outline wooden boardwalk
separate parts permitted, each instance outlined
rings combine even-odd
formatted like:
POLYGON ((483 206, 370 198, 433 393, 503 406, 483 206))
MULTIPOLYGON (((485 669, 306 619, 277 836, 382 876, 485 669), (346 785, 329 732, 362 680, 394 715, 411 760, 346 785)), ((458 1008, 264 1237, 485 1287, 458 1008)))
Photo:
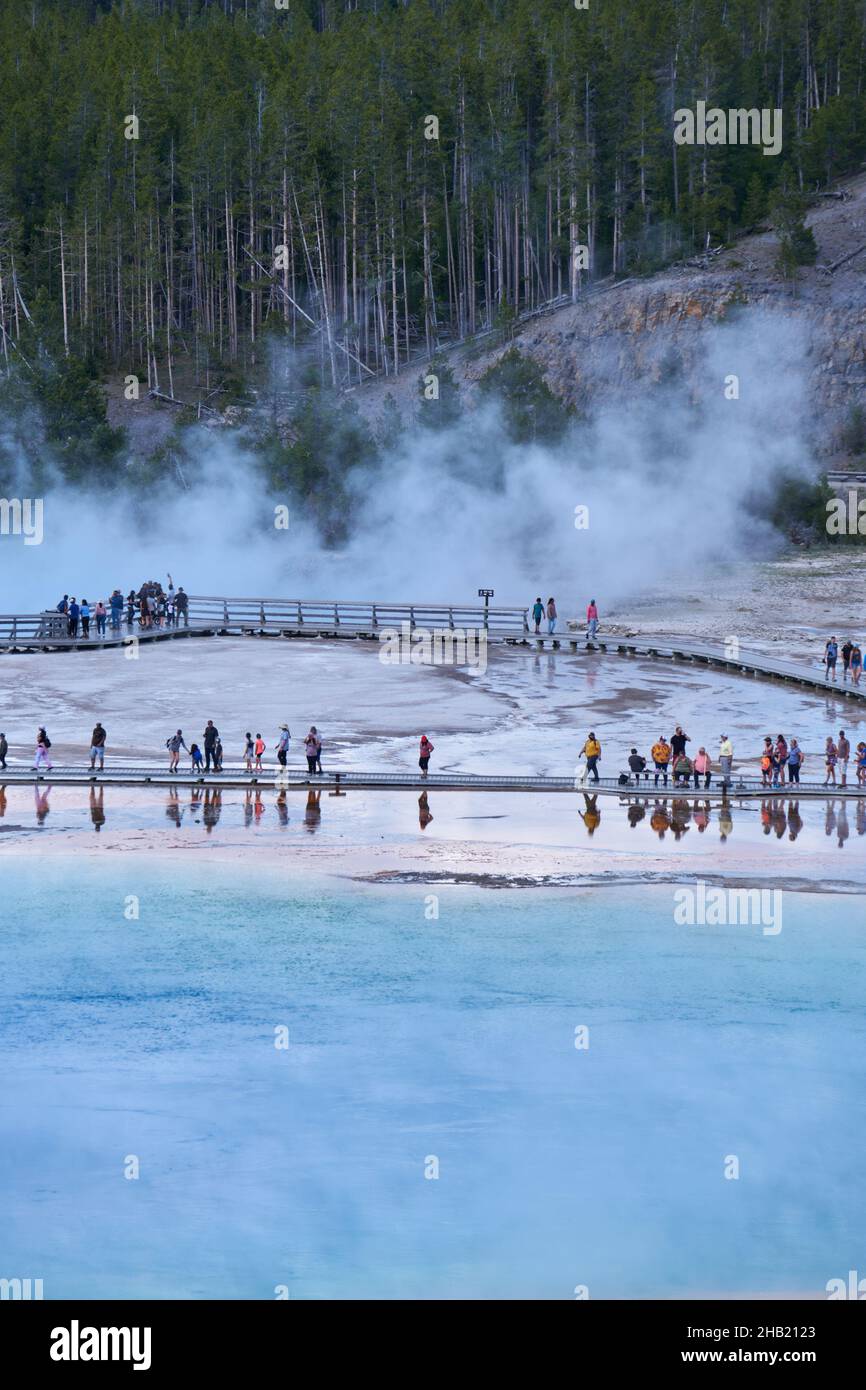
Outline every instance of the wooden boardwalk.
POLYGON ((710 789, 654 785, 652 773, 638 783, 621 784, 617 777, 601 777, 598 783, 580 781, 580 775, 545 776, 480 774, 439 772, 423 777, 417 772, 361 771, 334 769, 315 776, 302 769, 272 767, 253 774, 239 767, 224 768, 222 773, 169 772, 165 766, 110 766, 100 773, 85 766, 60 766, 39 774, 27 768, 9 768, 0 774, 0 785, 73 786, 152 787, 156 788, 205 786, 212 789, 263 789, 277 791, 296 789, 326 789, 332 792, 356 790, 465 791, 601 794, 629 798, 667 799, 674 797, 701 800, 749 800, 784 797, 809 800, 833 798, 858 799, 866 797, 866 787, 852 782, 843 787, 814 782, 771 788, 762 786, 759 779, 734 773, 731 785, 725 789, 715 773, 710 789))
POLYGON ((77 651, 127 647, 136 640, 140 644, 222 636, 299 639, 380 641, 385 633, 410 634, 422 630, 484 638, 485 642, 532 646, 538 650, 588 651, 700 665, 734 674, 794 684, 858 702, 866 700, 866 681, 858 687, 842 681, 840 660, 836 683, 826 681, 823 665, 792 662, 746 648, 667 635, 631 637, 600 633, 589 647, 582 628, 566 623, 553 635, 531 631, 528 609, 421 603, 400 604, 312 600, 239 599, 190 596, 189 625, 143 630, 126 626, 97 635, 92 619, 90 638, 67 636, 65 619, 55 612, 30 615, 0 615, 0 652, 77 651))

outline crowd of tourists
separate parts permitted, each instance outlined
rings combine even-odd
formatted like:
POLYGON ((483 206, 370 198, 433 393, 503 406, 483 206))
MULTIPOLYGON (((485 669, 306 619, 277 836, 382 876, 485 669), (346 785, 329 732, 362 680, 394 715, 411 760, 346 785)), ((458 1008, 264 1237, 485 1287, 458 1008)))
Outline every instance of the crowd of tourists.
POLYGON ((136 622, 141 629, 166 628, 189 624, 189 599, 182 586, 176 588, 169 573, 166 586, 155 580, 146 580, 137 590, 131 589, 125 597, 119 588, 114 589, 107 600, 102 598, 92 605, 87 599, 64 594, 56 606, 56 611, 65 619, 67 636, 90 639, 92 629, 96 636, 104 636, 107 630, 116 634, 125 623, 128 630, 134 629, 136 622))
MULTIPOLYGON (((709 789, 717 771, 723 786, 731 785, 734 753, 732 740, 726 733, 721 734, 715 760, 703 744, 691 756, 687 747, 691 739, 678 724, 670 739, 661 734, 646 756, 633 746, 627 759, 628 768, 617 775, 621 785, 648 783, 651 776, 654 786, 690 787, 709 789)), ((762 787, 798 785, 806 757, 796 737, 788 739, 781 733, 774 737, 766 735, 758 759, 762 787)), ((837 738, 827 737, 821 760, 825 774, 822 785, 847 786, 849 768, 853 765, 858 785, 866 785, 866 742, 858 742, 852 758, 851 743, 844 730, 840 730, 837 738)), ((586 763, 581 765, 581 780, 600 781, 598 767, 602 755, 602 745, 594 731, 590 731, 578 757, 586 763)))
MULTIPOLYGON (((722 733, 715 756, 702 744, 693 752, 689 751, 690 737, 679 724, 669 738, 661 733, 646 755, 633 745, 626 760, 628 766, 615 774, 619 785, 651 786, 710 790, 715 776, 724 788, 732 784, 734 750, 731 738, 722 733)), ((178 728, 165 739, 169 773, 179 773, 182 755, 188 756, 190 772, 219 775, 224 769, 224 748, 220 732, 213 719, 208 719, 200 739, 187 741, 183 730, 178 728)), ((796 737, 765 735, 757 760, 761 786, 771 789, 798 786, 807 757, 796 737)), ((856 777, 857 785, 866 786, 866 742, 860 741, 854 748, 844 729, 836 737, 828 736, 819 759, 825 773, 822 786, 848 786, 849 769, 856 777)), ((270 753, 279 768, 287 768, 293 739, 288 724, 283 722, 269 747, 261 732, 246 731, 238 751, 242 767, 251 774, 267 771, 264 758, 270 753)), ((579 753, 579 783, 600 783, 599 765, 602 760, 602 743, 594 731, 590 731, 579 753)), ((323 738, 314 724, 301 741, 309 775, 322 775, 323 738)), ((90 770, 104 769, 108 733, 98 720, 89 738, 90 770)), ((38 728, 32 770, 44 773, 52 769, 51 742, 45 727, 38 728)), ((422 776, 427 777, 434 745, 425 733, 418 743, 418 764, 422 776)), ((0 732, 0 771, 6 769, 9 747, 5 733, 0 732)))

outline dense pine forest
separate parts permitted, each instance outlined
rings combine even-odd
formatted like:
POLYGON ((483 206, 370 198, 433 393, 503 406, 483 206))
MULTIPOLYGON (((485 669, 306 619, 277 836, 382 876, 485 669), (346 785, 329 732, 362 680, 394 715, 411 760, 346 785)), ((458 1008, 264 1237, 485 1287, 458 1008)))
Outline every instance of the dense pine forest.
POLYGON ((866 2, 847 0, 594 0, 583 10, 569 0, 289 0, 89 0, 5 0, 0 21, 0 314, 4 365, 32 320, 51 317, 64 351, 147 376, 148 384, 171 393, 175 361, 192 359, 203 382, 215 366, 254 367, 269 332, 316 340, 324 374, 334 384, 397 371, 411 357, 562 295, 578 296, 586 277, 646 270, 761 221, 780 181, 807 191, 858 165, 866 153, 866 2), (699 100, 724 107, 783 108, 784 150, 774 159, 757 147, 675 145, 672 113, 699 100))

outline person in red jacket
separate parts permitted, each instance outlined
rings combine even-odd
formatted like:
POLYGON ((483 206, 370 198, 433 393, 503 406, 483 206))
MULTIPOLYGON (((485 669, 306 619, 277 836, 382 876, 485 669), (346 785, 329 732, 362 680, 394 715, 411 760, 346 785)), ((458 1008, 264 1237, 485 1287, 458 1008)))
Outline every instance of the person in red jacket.
POLYGON ((419 766, 421 770, 421 775, 426 777, 428 772, 430 757, 435 748, 425 734, 421 737, 419 749, 419 766))

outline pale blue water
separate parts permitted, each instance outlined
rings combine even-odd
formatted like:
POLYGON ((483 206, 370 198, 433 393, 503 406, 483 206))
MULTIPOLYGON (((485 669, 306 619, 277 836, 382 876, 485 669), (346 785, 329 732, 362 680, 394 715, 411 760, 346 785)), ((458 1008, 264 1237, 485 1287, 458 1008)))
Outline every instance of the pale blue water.
POLYGON ((676 927, 670 888, 495 892, 468 888, 440 889, 440 919, 425 920, 425 887, 372 888, 304 881, 301 855, 271 874, 257 863, 51 859, 3 866, 0 1157, 0 1276, 44 1278, 46 1297, 269 1297, 284 1283, 294 1298, 571 1296, 580 1283, 595 1297, 769 1292, 822 1294, 827 1280, 862 1266, 864 1246, 864 899, 786 895, 782 934, 766 938, 757 927, 676 927), (124 920, 126 895, 140 896, 140 920, 124 920), (290 1027, 290 1049, 274 1049, 274 1028, 290 1027), (725 1157, 738 1155, 741 1178, 724 1179, 725 1157), (573 1047, 577 1025, 590 1028, 589 1051, 573 1047), (124 1160, 140 1160, 140 1179, 124 1179, 124 1160), (439 1157, 439 1180, 423 1177, 429 1155, 439 1157))

